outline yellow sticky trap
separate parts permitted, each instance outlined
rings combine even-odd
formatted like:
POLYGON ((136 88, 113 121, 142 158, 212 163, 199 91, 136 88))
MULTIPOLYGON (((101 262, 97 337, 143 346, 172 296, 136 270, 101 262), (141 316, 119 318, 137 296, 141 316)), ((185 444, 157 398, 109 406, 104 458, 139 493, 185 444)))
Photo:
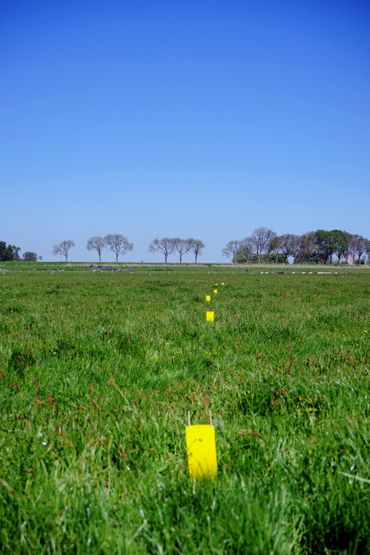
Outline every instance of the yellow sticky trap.
POLYGON ((214 311, 208 310, 206 312, 206 321, 209 322, 214 322, 214 311))
POLYGON ((218 290, 216 287, 213 291, 214 294, 218 294, 218 290))
POLYGON ((217 478, 217 460, 216 447, 215 430, 214 425, 192 425, 186 426, 186 439, 189 475, 192 480, 212 478, 217 478))
POLYGON ((211 295, 208 295, 208 293, 205 297, 206 302, 210 302, 211 300, 211 295))

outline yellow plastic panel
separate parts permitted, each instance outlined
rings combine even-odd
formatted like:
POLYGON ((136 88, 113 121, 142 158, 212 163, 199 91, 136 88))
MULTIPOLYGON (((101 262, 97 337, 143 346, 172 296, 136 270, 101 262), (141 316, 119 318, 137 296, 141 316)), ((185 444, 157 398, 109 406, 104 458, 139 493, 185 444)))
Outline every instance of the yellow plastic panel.
POLYGON ((214 311, 208 310, 206 312, 206 321, 209 322, 214 322, 214 311))
POLYGON ((190 478, 194 480, 199 479, 217 478, 217 457, 216 450, 215 429, 213 425, 192 425, 186 427, 186 440, 188 460, 188 466, 190 478))

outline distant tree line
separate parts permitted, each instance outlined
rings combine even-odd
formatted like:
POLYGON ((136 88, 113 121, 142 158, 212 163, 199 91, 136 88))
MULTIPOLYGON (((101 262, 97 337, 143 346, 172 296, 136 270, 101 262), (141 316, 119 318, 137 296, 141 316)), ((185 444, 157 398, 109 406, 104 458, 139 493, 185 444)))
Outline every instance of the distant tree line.
MULTIPOLYGON (((179 254, 179 262, 182 263, 184 255, 190 252, 194 255, 194 261, 197 262, 198 258, 202 253, 205 246, 203 241, 191 238, 186 239, 176 238, 168 238, 166 237, 161 239, 155 238, 149 246, 149 252, 160 252, 164 257, 165 264, 168 262, 168 257, 175 252, 179 254)), ((106 237, 94 236, 89 239, 87 243, 87 250, 96 250, 100 263, 103 249, 107 247, 114 252, 117 263, 119 256, 133 249, 133 244, 128 241, 126 237, 117 234, 115 235, 107 235, 106 237)))
POLYGON ((175 252, 179 255, 179 262, 182 263, 184 255, 190 252, 193 254, 195 263, 197 263, 198 258, 202 253, 205 246, 202 240, 190 238, 186 239, 165 237, 160 239, 156 238, 149 246, 149 252, 160 252, 163 256, 166 264, 170 255, 175 252))
POLYGON ((120 234, 109 234, 104 237, 98 236, 94 236, 89 239, 87 243, 87 250, 94 250, 98 253, 99 261, 100 263, 103 249, 107 248, 113 252, 115 256, 115 261, 118 262, 119 256, 133 250, 133 243, 130 243, 127 238, 120 234))
POLYGON ((251 235, 241 240, 233 240, 228 242, 223 250, 224 256, 229 257, 234 263, 259 263, 264 262, 289 263, 287 262, 316 264, 347 263, 351 262, 357 264, 364 263, 370 252, 370 241, 362 236, 341 230, 327 230, 321 229, 300 235, 288 234, 278 235, 270 229, 262 227, 253 231, 251 235))
POLYGON ((20 255, 21 248, 14 245, 8 244, 4 241, 0 241, 0 261, 11 261, 18 260, 33 261, 37 261, 39 257, 35 252, 27 251, 23 253, 22 258, 20 255))
MULTIPOLYGON (((128 241, 127 238, 120 234, 110 234, 103 237, 101 236, 92 236, 87 242, 86 248, 90 251, 94 250, 98 253, 99 263, 102 259, 102 252, 106 247, 114 253, 116 262, 118 262, 120 256, 133 249, 133 244, 128 241)), ((73 240, 65 240, 53 247, 53 254, 56 256, 63 256, 66 263, 68 260, 70 248, 76 247, 73 240)))
MULTIPOLYGON (((370 259, 370 242, 366 237, 341 230, 329 230, 320 229, 308 232, 302 235, 289 234, 277 235, 272 229, 261 227, 254 230, 252 234, 244 239, 228 241, 223 251, 223 255, 229 258, 235 263, 314 263, 319 264, 342 263, 351 263, 360 264, 370 259)), ((183 257, 190 253, 194 258, 196 264, 205 247, 203 240, 191 238, 183 239, 178 237, 172 238, 165 237, 154 239, 149 246, 149 252, 162 254, 165 264, 173 253, 177 255, 179 262, 183 263, 183 257)), ((105 236, 93 236, 88 239, 86 247, 90 252, 95 250, 101 263, 103 250, 108 249, 114 253, 116 263, 119 257, 133 250, 134 245, 123 234, 110 234, 105 236)), ((0 240, 0 261, 17 260, 35 261, 43 259, 33 251, 26 251, 20 257, 20 248, 0 240)), ((61 242, 53 247, 53 255, 62 256, 67 263, 71 248, 75 247, 74 241, 70 239, 61 242)))
MULTIPOLYGON (((163 255, 165 263, 168 263, 168 258, 172 253, 177 253, 179 257, 179 262, 182 263, 184 256, 188 253, 192 253, 195 264, 198 260, 198 258, 202 253, 205 246, 202 240, 190 238, 184 239, 178 237, 174 238, 155 238, 149 246, 149 252, 157 252, 163 255)), ((88 239, 86 247, 88 251, 96 251, 100 263, 103 251, 106 247, 114 253, 116 262, 118 262, 120 256, 125 254, 133 249, 133 243, 130 243, 126 237, 120 234, 111 234, 104 237, 100 236, 93 236, 88 239)), ((68 260, 69 250, 76 245, 73 240, 66 240, 53 247, 53 254, 57 256, 62 255, 67 263, 68 260)))

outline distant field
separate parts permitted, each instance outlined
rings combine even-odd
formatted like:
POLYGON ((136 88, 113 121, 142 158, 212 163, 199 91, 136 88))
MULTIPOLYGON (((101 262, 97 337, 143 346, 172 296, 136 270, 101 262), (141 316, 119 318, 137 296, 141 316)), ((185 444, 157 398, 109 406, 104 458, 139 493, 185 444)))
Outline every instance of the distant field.
POLYGON ((357 268, 242 268, 226 267, 130 266, 132 271, 91 272, 87 265, 0 263, 0 553, 207 554, 238 553, 257 554, 370 554, 369 343, 370 269, 357 268), (216 482, 193 483, 188 479, 185 437, 188 410, 193 423, 208 423, 210 410, 216 425, 219 476, 216 482), (212 297, 216 323, 205 322, 205 296, 217 282, 219 294, 212 297))

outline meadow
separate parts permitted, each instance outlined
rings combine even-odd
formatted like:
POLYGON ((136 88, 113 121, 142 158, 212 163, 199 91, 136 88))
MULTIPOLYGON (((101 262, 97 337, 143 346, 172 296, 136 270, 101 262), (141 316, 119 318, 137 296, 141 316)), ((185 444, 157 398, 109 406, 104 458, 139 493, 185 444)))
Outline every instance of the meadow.
POLYGON ((0 552, 6 554, 226 554, 370 554, 369 391, 369 323, 370 269, 344 269, 330 275, 277 269, 265 275, 255 268, 134 266, 131 272, 91 272, 87 265, 2 263, 0 277, 0 552), (210 411, 217 432, 218 480, 189 481, 185 440, 188 411, 193 423, 208 423, 210 411), (206 296, 217 282, 219 290, 210 303, 215 312, 215 323, 205 322, 206 296))

